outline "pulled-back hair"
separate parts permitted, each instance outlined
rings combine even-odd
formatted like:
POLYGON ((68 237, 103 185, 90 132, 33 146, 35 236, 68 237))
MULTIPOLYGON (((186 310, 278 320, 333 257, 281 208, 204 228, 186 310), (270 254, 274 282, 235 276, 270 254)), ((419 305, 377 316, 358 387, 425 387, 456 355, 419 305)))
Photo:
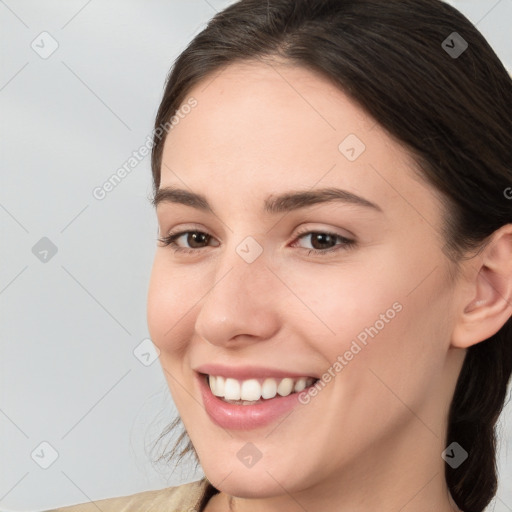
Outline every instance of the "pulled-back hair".
MULTIPOLYGON (((467 250, 481 247, 495 230, 512 221, 512 80, 492 48, 472 23, 456 9, 439 0, 241 0, 220 11, 178 57, 171 70, 155 122, 155 130, 170 121, 195 84, 236 61, 279 59, 313 71, 329 79, 371 116, 412 155, 421 170, 422 176, 443 198, 445 208, 444 251, 455 265, 467 250), (468 44, 467 49, 458 56, 449 49, 459 49, 462 39, 468 44)), ((503 407, 512 368, 512 321, 510 317, 503 327, 493 336, 468 348, 450 407, 445 446, 456 440, 470 455, 457 469, 444 465, 448 488, 458 507, 467 512, 482 512, 497 493, 496 451, 496 424, 503 407)), ((154 136, 152 154, 153 191, 159 188, 164 137, 154 136)), ((170 454, 163 454, 158 461, 195 451, 184 430, 170 454), (188 440, 185 449, 178 449, 179 443, 188 440)), ((157 442, 181 423, 178 417, 161 435, 157 442)))

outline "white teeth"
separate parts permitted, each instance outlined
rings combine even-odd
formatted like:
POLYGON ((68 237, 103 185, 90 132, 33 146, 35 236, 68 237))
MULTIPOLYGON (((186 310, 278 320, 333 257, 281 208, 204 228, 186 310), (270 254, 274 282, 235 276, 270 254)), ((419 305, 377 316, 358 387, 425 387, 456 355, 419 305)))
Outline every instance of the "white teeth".
POLYGON ((277 384, 275 379, 271 378, 268 378, 264 380, 262 387, 261 394, 262 398, 267 399, 275 397, 277 392, 277 384))
POLYGON ((251 379, 242 382, 240 397, 242 400, 253 401, 259 400, 261 396, 261 387, 259 383, 256 379, 251 379))
POLYGON ((212 388, 212 393, 216 396, 223 397, 224 395, 225 385, 225 381, 224 377, 221 376, 215 377, 210 376, 209 378, 210 386, 211 390, 212 388), (212 386, 213 383, 213 388, 212 386))
POLYGON ((215 378, 209 377, 208 380, 209 385, 212 392, 212 394, 216 395, 216 385, 217 379, 215 378))
POLYGON ((294 392, 299 392, 305 389, 306 385, 306 378, 299 378, 296 382, 294 388, 294 392))
POLYGON ((242 400, 244 405, 264 399, 271 399, 279 395, 284 397, 289 395, 294 392, 299 392, 310 386, 314 383, 315 379, 311 378, 301 377, 297 379, 287 378, 280 379, 268 378, 264 379, 262 383, 257 379, 251 379, 240 381, 236 379, 209 375, 208 382, 213 395, 223 398, 227 401, 237 401, 242 400))
POLYGON ((240 383, 235 379, 231 378, 227 378, 225 382, 224 394, 224 398, 231 400, 240 400, 240 383))
POLYGON ((288 396, 292 391, 294 385, 294 381, 290 378, 283 378, 277 388, 277 393, 282 396, 288 396))

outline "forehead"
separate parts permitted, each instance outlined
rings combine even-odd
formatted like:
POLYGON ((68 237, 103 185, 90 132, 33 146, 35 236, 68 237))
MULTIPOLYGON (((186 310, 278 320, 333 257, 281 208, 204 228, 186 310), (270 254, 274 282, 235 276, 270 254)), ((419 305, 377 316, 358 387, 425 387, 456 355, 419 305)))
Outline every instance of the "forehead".
POLYGON ((190 90, 184 102, 193 97, 198 103, 169 133, 164 144, 161 185, 187 186, 204 195, 223 195, 236 189, 240 199, 256 196, 261 198, 290 189, 311 189, 317 186, 340 187, 382 205, 400 197, 408 197, 410 202, 419 201, 417 194, 425 194, 425 185, 412 169, 417 167, 410 154, 361 108, 327 78, 304 68, 276 62, 243 62, 232 64, 205 78, 190 90))
POLYGON ((325 147, 337 149, 337 141, 345 132, 357 133, 362 137, 366 131, 375 126, 375 122, 330 81, 318 74, 304 68, 281 62, 268 61, 246 61, 232 64, 207 77, 189 91, 188 97, 193 97, 199 102, 189 119, 184 119, 180 124, 181 129, 172 131, 168 137, 168 145, 182 143, 184 137, 194 136, 186 127, 193 129, 199 142, 199 137, 207 137, 209 144, 219 146, 228 145, 230 150, 235 150, 231 142, 245 140, 243 149, 249 152, 252 143, 265 143, 265 149, 269 151, 283 142, 288 145, 293 145, 294 141, 311 140, 317 144, 323 140, 325 147))
POLYGON ((280 152, 290 157, 303 158, 320 157, 320 150, 338 156, 340 143, 349 135, 355 135, 364 143, 380 149, 385 147, 407 159, 406 154, 377 124, 372 118, 328 79, 310 70, 287 63, 271 61, 245 61, 231 64, 207 76, 189 91, 182 105, 192 96, 197 102, 197 106, 184 116, 167 136, 165 146, 179 152, 180 148, 195 149, 191 157, 207 145, 209 150, 216 149, 232 153, 248 154, 255 149, 261 159, 273 150, 272 159, 280 152))

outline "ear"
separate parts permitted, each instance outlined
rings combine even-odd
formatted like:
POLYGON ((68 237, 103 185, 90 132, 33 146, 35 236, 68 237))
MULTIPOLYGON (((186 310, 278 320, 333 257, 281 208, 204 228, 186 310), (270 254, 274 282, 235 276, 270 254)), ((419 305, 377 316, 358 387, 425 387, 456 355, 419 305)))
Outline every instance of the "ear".
POLYGON ((463 291, 461 306, 453 333, 451 345, 458 348, 466 348, 489 338, 499 331, 506 322, 512 315, 512 224, 507 224, 493 233, 482 251, 476 256, 463 264, 469 266, 467 281, 463 291))

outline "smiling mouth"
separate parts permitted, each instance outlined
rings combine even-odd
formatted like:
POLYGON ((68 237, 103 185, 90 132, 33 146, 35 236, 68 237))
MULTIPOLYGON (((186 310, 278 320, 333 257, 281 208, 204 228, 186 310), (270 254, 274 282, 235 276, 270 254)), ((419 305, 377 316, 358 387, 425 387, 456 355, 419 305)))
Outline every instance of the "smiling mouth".
POLYGON ((238 405, 255 405, 279 397, 284 397, 294 393, 298 393, 314 385, 319 379, 312 377, 304 377, 294 378, 290 377, 280 378, 266 377, 268 378, 253 378, 245 380, 202 374, 213 395, 227 403, 238 405))

